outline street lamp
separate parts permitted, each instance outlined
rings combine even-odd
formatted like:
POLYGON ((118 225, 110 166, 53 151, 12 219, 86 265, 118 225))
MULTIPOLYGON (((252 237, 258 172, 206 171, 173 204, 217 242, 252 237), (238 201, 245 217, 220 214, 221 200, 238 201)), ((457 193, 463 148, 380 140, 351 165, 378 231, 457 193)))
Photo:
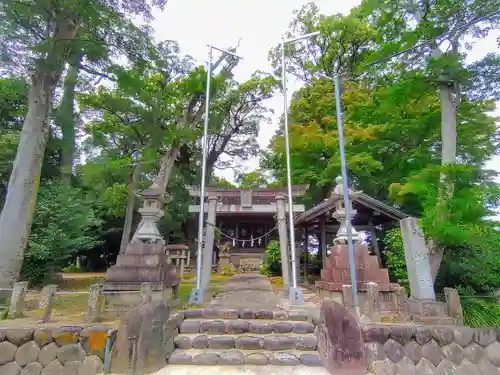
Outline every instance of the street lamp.
POLYGON ((286 76, 285 53, 284 48, 285 44, 293 43, 319 34, 321 32, 317 31, 303 35, 290 38, 286 40, 283 37, 281 44, 282 76, 284 111, 285 143, 286 152, 287 174, 288 206, 289 218, 290 245, 292 273, 292 285, 289 290, 289 301, 293 304, 303 304, 303 297, 297 285, 296 257, 294 225, 293 212, 292 186, 291 181, 291 171, 290 152, 289 141, 288 118, 288 106, 287 99, 286 76))
POLYGON ((203 304, 204 300, 201 282, 202 252, 204 217, 206 174, 207 144, 209 119, 210 97, 210 89, 212 69, 212 52, 214 49, 242 60, 242 57, 241 57, 232 52, 225 49, 219 48, 212 45, 208 45, 208 57, 207 78, 205 98, 205 110, 204 129, 202 145, 202 172, 201 181, 200 204, 200 208, 198 224, 197 264, 196 277, 196 287, 191 290, 189 301, 190 304, 203 304))
POLYGON ((352 288, 353 294, 353 303, 358 319, 360 315, 356 271, 355 262, 354 241, 353 243, 352 233, 351 214, 350 210, 351 206, 349 201, 348 180, 345 153, 342 110, 341 106, 340 79, 339 73, 332 78, 323 74, 318 74, 318 76, 334 82, 335 87, 336 109, 340 156, 342 177, 343 181, 343 190, 346 221, 347 237, 352 288))

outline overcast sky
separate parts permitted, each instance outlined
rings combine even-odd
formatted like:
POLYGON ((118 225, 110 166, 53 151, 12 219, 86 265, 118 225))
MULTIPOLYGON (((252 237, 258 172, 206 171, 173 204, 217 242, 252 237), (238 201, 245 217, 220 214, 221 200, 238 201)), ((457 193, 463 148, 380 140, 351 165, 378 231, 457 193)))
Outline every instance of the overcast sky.
MULTIPOLYGON (((311 1, 300 0, 170 0, 164 12, 156 12, 153 26, 157 40, 175 40, 179 42, 182 53, 191 55, 202 64, 207 60, 207 43, 223 48, 235 46, 241 37, 241 43, 237 53, 244 58, 234 71, 236 80, 245 81, 255 70, 271 71, 271 67, 267 59, 268 51, 279 42, 281 36, 292 19, 294 10, 311 1)), ((260 148, 266 148, 278 125, 278 120, 283 112, 283 104, 282 95, 278 94, 266 103, 274 110, 271 124, 262 124, 259 135, 260 148)), ((356 0, 315 0, 323 14, 346 13, 360 2, 356 0)), ((493 37, 479 42, 470 56, 474 61, 497 47, 493 37)), ((489 167, 500 171, 500 157, 495 157, 489 167)), ((288 96, 291 97, 292 92, 299 87, 297 82, 290 82, 288 96)), ((230 169, 218 174, 232 180, 234 175, 230 169)), ((258 162, 254 160, 247 165, 248 169, 254 169, 258 162)), ((500 110, 495 111, 500 117, 500 110)))

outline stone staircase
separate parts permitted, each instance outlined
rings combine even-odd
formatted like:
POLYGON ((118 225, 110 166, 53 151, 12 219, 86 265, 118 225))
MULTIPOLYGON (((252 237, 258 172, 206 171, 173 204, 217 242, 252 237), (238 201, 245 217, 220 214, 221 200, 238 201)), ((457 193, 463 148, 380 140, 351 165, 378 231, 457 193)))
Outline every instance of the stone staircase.
POLYGON ((300 311, 245 310, 227 309, 205 309, 201 310, 184 310, 184 318, 179 327, 179 333, 174 339, 175 351, 168 357, 168 363, 172 365, 238 365, 323 366, 317 351, 317 338, 315 334, 315 327, 307 313, 300 311))

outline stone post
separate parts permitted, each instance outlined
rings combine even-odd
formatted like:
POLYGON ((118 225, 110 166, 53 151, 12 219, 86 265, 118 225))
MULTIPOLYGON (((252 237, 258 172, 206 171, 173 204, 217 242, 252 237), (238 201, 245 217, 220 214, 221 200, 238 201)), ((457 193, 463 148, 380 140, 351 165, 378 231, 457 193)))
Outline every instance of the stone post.
POLYGON ((342 285, 342 303, 343 305, 349 312, 354 313, 354 298, 353 294, 352 285, 342 285))
POLYGON ((91 322, 95 322, 99 321, 104 310, 104 301, 103 284, 98 283, 91 285, 89 293, 88 306, 88 318, 91 322))
POLYGON ((418 224, 418 220, 412 216, 401 220, 400 224, 402 235, 406 262, 411 292, 412 299, 420 300, 435 301, 435 295, 429 261, 428 252, 423 232, 418 224))
POLYGON ((53 302, 54 297, 57 290, 57 285, 51 284, 43 287, 40 298, 39 304, 39 308, 43 313, 41 320, 44 322, 49 322, 50 320, 53 302))
POLYGON ((367 314, 371 321, 376 322, 380 322, 380 299, 379 288, 378 284, 370 281, 367 285, 367 298, 368 314, 367 314))
POLYGON ((405 287, 400 286, 396 289, 397 303, 397 307, 399 314, 405 316, 407 315, 408 301, 408 295, 407 291, 405 287))
POLYGON ((11 297, 9 311, 9 316, 12 318, 19 318, 23 316, 23 312, 26 292, 27 290, 28 282, 16 282, 13 287, 13 291, 11 297))
POLYGON ((218 264, 219 273, 223 271, 224 267, 229 267, 230 265, 230 254, 225 254, 221 253, 219 260, 219 266, 218 264))
POLYGON ((181 250, 182 257, 180 260, 180 279, 183 280, 184 276, 184 271, 186 260, 187 254, 186 256, 187 252, 186 250, 181 250))
POLYGON ((208 196, 208 214, 207 219, 205 240, 203 249, 202 260, 202 276, 201 278, 202 290, 206 291, 209 286, 210 282, 212 269, 213 259, 213 249, 215 237, 216 212, 218 197, 214 196, 208 196))
POLYGON ((152 284, 148 282, 145 282, 141 283, 140 295, 141 297, 141 304, 145 304, 151 302, 152 300, 152 284))
POLYGON ((282 268, 282 273, 285 292, 287 293, 290 287, 290 274, 291 270, 288 241, 287 225, 285 211, 285 197, 281 195, 276 196, 277 212, 278 230, 279 234, 280 248, 282 268))
POLYGON ((453 288, 444 288, 445 299, 446 299, 448 310, 448 314, 452 317, 456 319, 456 324, 463 325, 463 313, 459 295, 457 290, 453 288))

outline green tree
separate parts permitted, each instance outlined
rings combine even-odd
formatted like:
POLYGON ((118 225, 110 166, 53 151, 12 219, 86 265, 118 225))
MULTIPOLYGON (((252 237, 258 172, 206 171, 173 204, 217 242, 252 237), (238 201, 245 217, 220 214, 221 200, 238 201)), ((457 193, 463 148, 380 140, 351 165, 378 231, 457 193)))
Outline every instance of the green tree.
POLYGON ((3 66, 12 69, 21 68, 30 78, 28 109, 24 122, 3 211, 0 217, 0 237, 3 243, 0 253, 0 286, 6 286, 18 279, 30 230, 37 197, 40 174, 50 123, 50 114, 53 103, 53 94, 69 57, 70 45, 76 38, 79 29, 101 23, 102 18, 114 12, 147 16, 151 14, 151 5, 162 5, 161 1, 151 4, 145 0, 138 2, 125 1, 121 3, 90 0, 78 1, 69 0, 57 2, 22 0, 2 2, 0 6, 0 40, 4 61, 3 66))
MULTIPOLYGON (((463 229, 465 224, 478 223, 474 231, 466 231, 467 235, 482 238, 491 226, 484 217, 489 212, 478 208, 486 205, 494 174, 484 170, 485 164, 498 149, 499 132, 490 113, 495 107, 498 58, 493 54, 468 66, 465 62, 468 45, 461 46, 458 40, 465 37, 473 42, 497 27, 498 17, 470 27, 458 28, 463 23, 467 23, 498 8, 498 1, 473 1, 440 3, 430 2, 395 2, 381 1, 364 1, 346 17, 319 15, 315 6, 308 6, 299 11, 291 25, 293 34, 327 30, 331 31, 301 42, 285 51, 290 73, 301 79, 315 77, 319 72, 330 76, 342 72, 344 79, 341 86, 349 179, 354 187, 388 203, 396 204, 410 214, 423 217, 424 228, 436 245, 431 266, 436 273, 446 244, 452 246, 450 233, 463 229), (385 59, 392 54, 415 46, 448 30, 451 34, 391 59, 385 59), (462 183, 462 174, 468 175, 477 191, 462 183), (365 34, 349 29, 347 25, 356 23, 365 34), (473 204, 460 197, 478 197, 473 204), (456 173, 448 164, 460 164, 456 173), (377 61, 376 67, 368 65, 377 61), (329 56, 327 61, 320 56, 329 56)), ((333 87, 329 80, 313 78, 295 94, 290 109, 292 176, 295 183, 309 183, 308 202, 312 204, 323 199, 331 188, 334 179, 339 173, 338 145, 333 87)), ((269 168, 277 179, 283 180, 285 169, 283 136, 281 128, 273 140, 272 146, 263 159, 263 167, 269 168)), ((270 58, 277 57, 272 50, 270 58)), ((280 62, 274 58, 276 68, 280 62)), ((499 205, 497 201, 488 205, 499 205)))
MULTIPOLYGON (((429 1, 416 2, 404 1, 397 4, 386 0, 377 1, 365 1, 353 13, 378 30, 379 55, 373 55, 373 59, 384 58, 402 50, 410 49, 398 58, 386 61, 385 70, 397 69, 401 74, 417 70, 423 71, 430 90, 436 92, 439 96, 441 120, 441 149, 440 160, 443 167, 440 177, 439 198, 435 209, 441 214, 435 218, 445 222, 449 214, 446 201, 452 199, 455 187, 451 176, 445 172, 449 164, 464 163, 458 158, 459 138, 459 113, 462 103, 468 99, 471 90, 476 94, 482 93, 481 98, 492 97, 495 93, 489 85, 496 76, 489 73, 498 69, 498 58, 488 56, 479 63, 468 66, 465 62, 468 47, 480 38, 484 38, 493 30, 498 29, 500 18, 487 16, 499 10, 498 0, 478 0, 433 2, 429 1), (464 50, 461 40, 468 40, 464 50), (481 79, 473 78, 482 75, 481 79), (474 22, 480 18, 482 22, 474 22)), ((434 278, 444 255, 444 248, 439 246, 432 249, 430 260, 434 278)))
POLYGON ((56 273, 74 259, 78 253, 91 249, 100 243, 99 237, 100 233, 99 229, 101 222, 97 217, 94 210, 93 197, 85 194, 78 189, 62 185, 58 182, 48 182, 41 187, 35 216, 23 267, 23 275, 25 279, 35 282, 43 281, 48 282, 53 281, 56 273))
POLYGON ((237 174, 236 178, 236 182, 240 188, 265 188, 269 186, 269 182, 265 175, 259 170, 255 170, 247 173, 241 173, 237 174))

